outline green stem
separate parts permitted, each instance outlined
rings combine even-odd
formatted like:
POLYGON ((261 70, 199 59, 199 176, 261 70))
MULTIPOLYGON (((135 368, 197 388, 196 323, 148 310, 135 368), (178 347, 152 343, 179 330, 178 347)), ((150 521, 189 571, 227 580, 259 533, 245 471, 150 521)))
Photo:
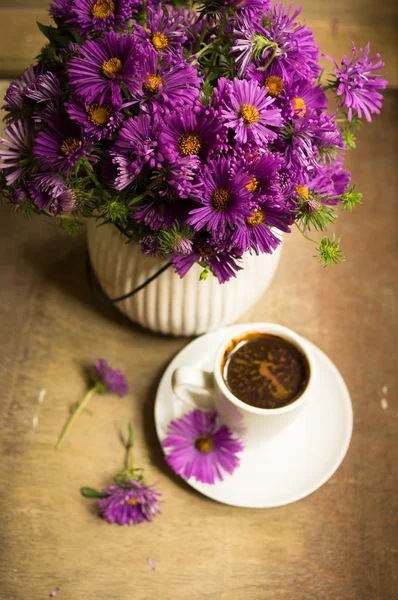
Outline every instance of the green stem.
POLYGON ((196 53, 196 57, 194 61, 190 64, 194 65, 198 62, 198 58, 204 53, 211 47, 214 45, 217 40, 218 39, 216 39, 211 42, 203 47, 200 51, 196 53))
POLYGON ((297 228, 303 236, 307 241, 310 241, 317 245, 319 245, 319 242, 308 237, 302 230, 296 222, 295 224, 297 228))
POLYGON ((77 417, 86 407, 91 397, 98 391, 103 388, 103 384, 101 382, 97 382, 87 393, 83 399, 77 407, 69 419, 60 436, 55 447, 58 451, 60 449, 65 439, 77 417))
MULTIPOLYGON (((66 219, 75 220, 75 217, 72 215, 62 215, 62 216, 58 218, 62 219, 66 219)), ((48 211, 46 210, 42 210, 41 213, 52 218, 54 218, 54 215, 48 211)))
POLYGON ((201 34, 198 41, 196 49, 198 52, 200 48, 204 38, 208 27, 208 15, 206 15, 205 23, 201 34))

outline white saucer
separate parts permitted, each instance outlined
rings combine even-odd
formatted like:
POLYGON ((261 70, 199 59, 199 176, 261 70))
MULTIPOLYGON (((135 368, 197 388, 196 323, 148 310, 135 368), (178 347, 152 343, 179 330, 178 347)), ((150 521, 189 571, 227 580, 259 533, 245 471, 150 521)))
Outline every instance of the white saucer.
MULTIPOLYGON (((213 485, 201 483, 190 477, 187 483, 206 496, 223 503, 236 506, 255 508, 268 508, 288 504, 303 498, 321 487, 334 473, 342 462, 350 444, 353 422, 352 406, 348 390, 342 377, 333 363, 322 351, 303 337, 302 342, 311 346, 317 362, 315 392, 303 407, 293 424, 276 437, 266 440, 260 449, 247 448, 242 452, 240 465, 232 475, 226 474, 224 480, 213 485)), ((168 423, 192 409, 175 397, 171 388, 171 376, 176 368, 187 365, 211 371, 215 351, 224 339, 234 332, 235 325, 199 337, 183 349, 172 361, 165 372, 158 388, 155 407, 155 423, 160 443, 165 438, 168 423)))

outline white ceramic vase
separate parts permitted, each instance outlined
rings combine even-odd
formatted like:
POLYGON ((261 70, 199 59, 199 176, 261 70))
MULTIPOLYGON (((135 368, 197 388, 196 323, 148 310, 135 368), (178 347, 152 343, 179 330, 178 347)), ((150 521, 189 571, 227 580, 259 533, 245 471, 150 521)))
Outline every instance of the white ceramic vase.
MULTIPOLYGON (((176 336, 191 336, 214 330, 232 323, 250 308, 261 296, 270 284, 279 262, 282 243, 279 247, 272 255, 263 254, 258 256, 246 253, 243 258, 243 269, 227 283, 220 285, 215 277, 210 276, 204 281, 198 281, 201 269, 196 263, 182 280, 171 267, 135 295, 115 304, 119 310, 134 322, 153 331, 176 336)), ((127 293, 139 286, 158 271, 166 262, 162 259, 143 256, 138 245, 127 242, 126 237, 110 224, 98 226, 94 219, 88 222, 88 245, 92 268, 103 290, 109 298, 115 298, 127 293)))

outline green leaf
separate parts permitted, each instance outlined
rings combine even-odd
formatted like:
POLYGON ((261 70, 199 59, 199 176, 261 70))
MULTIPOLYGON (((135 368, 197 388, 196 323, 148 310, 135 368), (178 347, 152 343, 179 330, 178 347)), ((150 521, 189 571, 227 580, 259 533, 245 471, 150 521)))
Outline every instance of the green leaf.
POLYGON ((52 27, 51 25, 45 25, 37 21, 37 25, 42 34, 51 42, 59 46, 64 46, 68 44, 72 39, 69 35, 65 35, 60 29, 52 27))
POLYGON ((87 498, 95 498, 99 499, 107 497, 107 495, 99 492, 91 488, 87 487, 84 487, 80 488, 81 495, 87 498))

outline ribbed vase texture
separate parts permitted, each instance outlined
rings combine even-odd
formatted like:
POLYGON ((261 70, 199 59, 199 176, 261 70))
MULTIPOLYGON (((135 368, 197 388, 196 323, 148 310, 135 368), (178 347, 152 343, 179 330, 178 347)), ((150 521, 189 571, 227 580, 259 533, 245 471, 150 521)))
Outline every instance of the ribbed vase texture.
MULTIPOLYGON (((246 253, 243 258, 243 269, 237 273, 237 277, 224 284, 220 285, 215 277, 209 275, 207 280, 199 282, 200 266, 195 264, 184 278, 180 278, 171 267, 136 294, 125 300, 115 304, 119 310, 134 322, 153 331, 176 336, 191 336, 218 329, 235 321, 257 301, 268 287, 279 263, 282 243, 272 255, 263 254, 258 256, 246 253)), ((127 238, 111 224, 98 226, 94 219, 88 223, 88 245, 92 267, 103 290, 109 298, 115 298, 127 293, 139 286, 158 271, 167 262, 159 258, 143 256, 137 244, 127 243, 127 238)))

